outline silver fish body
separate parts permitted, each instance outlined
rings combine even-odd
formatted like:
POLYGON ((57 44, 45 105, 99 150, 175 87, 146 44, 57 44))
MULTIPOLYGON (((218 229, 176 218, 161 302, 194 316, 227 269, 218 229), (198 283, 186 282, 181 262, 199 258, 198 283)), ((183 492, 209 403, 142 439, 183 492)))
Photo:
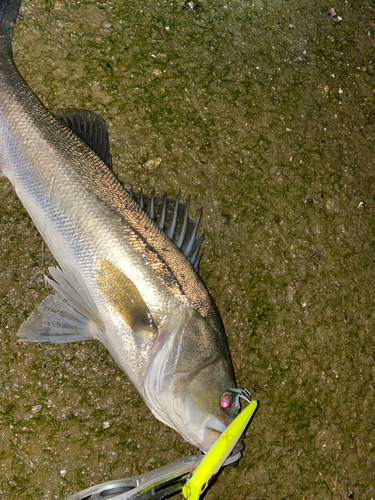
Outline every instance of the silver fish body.
POLYGON ((189 261, 159 226, 130 195, 108 167, 90 147, 43 106, 24 81, 13 62, 11 50, 11 36, 21 0, 0 0, 0 170, 10 181, 23 204, 60 266, 52 269, 50 282, 59 294, 48 296, 35 313, 21 326, 19 334, 25 341, 67 342, 92 338, 101 341, 135 386, 156 417, 182 434, 186 440, 206 451, 239 411, 238 397, 233 391, 233 404, 223 409, 219 402, 222 394, 236 387, 225 334, 219 314, 207 290, 189 261))

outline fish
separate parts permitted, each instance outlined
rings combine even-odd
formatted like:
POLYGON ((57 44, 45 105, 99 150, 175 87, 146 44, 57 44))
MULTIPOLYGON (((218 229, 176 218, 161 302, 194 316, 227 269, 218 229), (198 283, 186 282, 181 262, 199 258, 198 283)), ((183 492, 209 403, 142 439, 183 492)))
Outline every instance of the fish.
POLYGON ((46 279, 53 290, 21 326, 17 334, 21 341, 62 343, 90 340, 100 341, 132 382, 156 418, 181 434, 185 440, 206 453, 220 435, 240 412, 241 390, 237 388, 226 336, 221 318, 212 298, 199 275, 199 254, 202 238, 197 236, 200 215, 194 220, 188 216, 190 198, 182 204, 179 194, 174 198, 129 190, 119 181, 113 170, 106 123, 100 116, 89 110, 66 109, 48 110, 34 94, 17 69, 12 56, 12 36, 22 0, 0 0, 0 173, 10 181, 17 195, 58 263, 58 267, 50 267, 46 279))

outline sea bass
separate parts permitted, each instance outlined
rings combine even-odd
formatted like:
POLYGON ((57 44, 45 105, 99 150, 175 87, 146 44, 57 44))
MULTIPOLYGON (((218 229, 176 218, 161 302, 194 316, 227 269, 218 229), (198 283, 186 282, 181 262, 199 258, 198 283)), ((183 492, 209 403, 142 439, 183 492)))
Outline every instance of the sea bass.
POLYGON ((0 172, 9 179, 21 201, 59 264, 59 268, 50 268, 51 277, 46 278, 56 293, 49 295, 27 321, 21 325, 18 335, 25 342, 69 342, 95 339, 101 342, 133 383, 156 418, 178 431, 186 440, 206 452, 241 409, 223 325, 215 305, 198 274, 198 255, 201 239, 196 238, 198 222, 188 217, 189 201, 180 204, 178 196, 174 199, 161 198, 128 192, 112 172, 106 125, 103 120, 93 112, 78 110, 47 110, 28 87, 14 64, 12 54, 12 36, 21 0, 0 0, 0 172))

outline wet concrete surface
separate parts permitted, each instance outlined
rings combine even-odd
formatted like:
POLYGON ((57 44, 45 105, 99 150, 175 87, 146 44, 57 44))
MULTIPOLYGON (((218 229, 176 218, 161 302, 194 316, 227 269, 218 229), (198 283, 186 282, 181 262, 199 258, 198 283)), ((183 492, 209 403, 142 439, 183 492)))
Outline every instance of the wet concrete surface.
MULTIPOLYGON (((261 405, 245 439, 246 450, 238 468, 224 470, 205 498, 258 500, 375 499, 375 396, 374 392, 375 302, 375 172, 374 159, 375 115, 375 11, 373 1, 341 1, 333 5, 326 1, 204 1, 195 10, 183 9, 184 2, 171 1, 35 2, 25 0, 15 34, 15 60, 28 83, 48 107, 73 107, 91 109, 107 120, 110 131, 114 168, 124 182, 149 192, 192 195, 193 215, 203 206, 202 229, 206 234, 200 271, 220 310, 226 328, 238 384, 251 390, 261 405)), ((61 346, 16 344, 18 327, 48 293, 44 283, 44 269, 55 262, 6 179, 1 181, 0 226, 0 497, 8 500, 61 499, 90 485, 151 470, 195 451, 179 435, 156 420, 103 347, 93 341, 61 346)))

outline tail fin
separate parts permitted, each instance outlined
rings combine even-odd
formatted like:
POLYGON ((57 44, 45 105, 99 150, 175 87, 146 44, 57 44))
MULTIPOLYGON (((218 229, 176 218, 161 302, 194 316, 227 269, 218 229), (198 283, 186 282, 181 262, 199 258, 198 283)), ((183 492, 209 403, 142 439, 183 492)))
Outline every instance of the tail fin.
POLYGON ((0 0, 0 55, 11 55, 12 51, 12 39, 14 27, 18 16, 19 9, 21 4, 21 0, 0 0))

